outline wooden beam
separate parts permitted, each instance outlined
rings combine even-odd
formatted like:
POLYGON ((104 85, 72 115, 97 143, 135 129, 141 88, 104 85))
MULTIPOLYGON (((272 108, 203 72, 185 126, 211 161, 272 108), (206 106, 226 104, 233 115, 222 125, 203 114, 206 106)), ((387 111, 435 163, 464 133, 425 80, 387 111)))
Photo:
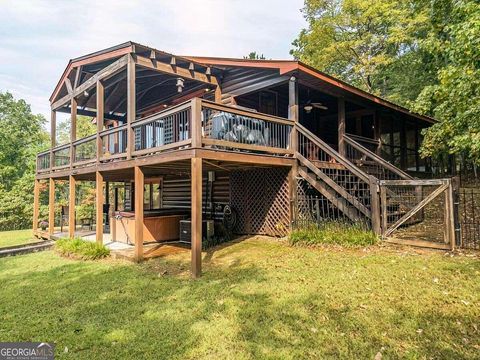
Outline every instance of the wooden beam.
POLYGON ((71 100, 71 118, 70 139, 70 167, 72 168, 73 166, 75 153, 74 149, 73 142, 76 141, 77 119, 77 102, 76 98, 72 97, 71 100))
POLYGON ((104 201, 103 184, 103 175, 98 170, 96 173, 96 242, 101 245, 103 242, 103 205, 104 201))
POLYGON ((49 218, 48 222, 49 230, 49 235, 53 235, 54 231, 55 211, 55 182, 53 178, 49 178, 49 218))
POLYGON ((50 158, 50 168, 54 167, 54 155, 53 150, 56 146, 56 111, 52 109, 51 114, 51 139, 50 158))
POLYGON ((73 97, 77 97, 83 93, 83 92, 92 88, 96 85, 97 80, 103 80, 110 77, 114 75, 121 70, 127 65, 127 57, 123 55, 123 57, 99 71, 94 75, 80 85, 74 89, 73 93, 67 95, 51 104, 51 108, 54 110, 67 104, 73 97))
POLYGON ((371 197, 371 216, 372 228, 373 232, 377 235, 381 235, 381 212, 380 203, 379 188, 377 180, 374 176, 370 175, 369 178, 369 182, 371 197))
POLYGON ((75 78, 73 86, 73 90, 75 90, 78 86, 80 82, 80 78, 82 71, 82 66, 78 66, 76 69, 75 78))
POLYGON ((75 206, 76 200, 75 202, 76 193, 75 189, 76 185, 76 181, 74 177, 75 176, 70 175, 69 178, 69 192, 68 223, 69 225, 68 230, 69 238, 73 238, 75 235, 75 206))
POLYGON ((72 94, 73 92, 73 88, 71 82, 69 78, 67 78, 65 79, 65 83, 67 90, 68 94, 72 94))
POLYGON ((445 201, 444 219, 445 223, 445 243, 450 245, 452 250, 456 247, 455 238, 455 221, 454 208, 453 189, 452 182, 453 181, 449 180, 449 185, 445 191, 444 201, 445 201))
POLYGON ((135 197, 134 201, 135 207, 135 240, 134 257, 137 262, 143 261, 143 242, 144 238, 143 234, 144 220, 144 174, 142 170, 139 166, 135 166, 134 170, 135 188, 135 197))
POLYGON ((135 62, 132 56, 128 56, 127 69, 127 133, 127 159, 131 159, 134 148, 134 132, 131 124, 135 121, 136 115, 136 105, 135 68, 135 62))
POLYGON ((202 131, 201 127, 202 125, 201 121, 202 113, 201 115, 202 109, 202 103, 200 98, 193 98, 191 101, 191 130, 192 148, 198 148, 202 147, 202 131))
POLYGON ((194 80, 214 85, 218 85, 218 82, 215 76, 211 75, 210 76, 193 70, 190 70, 177 66, 174 68, 169 64, 164 63, 157 61, 154 63, 148 58, 141 56, 137 56, 135 60, 136 64, 140 66, 173 75, 188 79, 194 80))
POLYGON ((344 158, 346 155, 346 151, 344 139, 346 126, 345 121, 345 100, 343 97, 339 97, 341 98, 338 98, 338 151, 344 158))
POLYGON ((191 274, 194 279, 201 275, 201 267, 202 235, 202 158, 195 158, 197 157, 191 159, 191 274))
POLYGON ((221 104, 222 102, 222 91, 220 85, 216 85, 218 86, 215 89, 215 102, 221 104))
POLYGON ((103 155, 103 151, 102 140, 100 136, 100 132, 103 131, 104 123, 104 86, 101 80, 98 80, 96 87, 97 88, 96 93, 96 111, 97 131, 97 135, 96 133, 97 139, 96 143, 97 145, 97 162, 100 162, 100 159, 103 155))
POLYGON ((40 182, 38 179, 34 179, 34 193, 33 214, 33 225, 32 230, 33 228, 34 233, 38 230, 39 216, 39 204, 40 182))

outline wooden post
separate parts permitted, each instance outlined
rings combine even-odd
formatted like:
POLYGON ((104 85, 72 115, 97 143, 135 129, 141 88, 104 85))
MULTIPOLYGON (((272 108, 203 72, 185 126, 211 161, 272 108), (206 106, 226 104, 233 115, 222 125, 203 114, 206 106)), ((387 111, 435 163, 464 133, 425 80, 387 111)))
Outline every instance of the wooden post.
POLYGON ((96 173, 96 242, 99 244, 103 244, 103 205, 104 201, 103 200, 104 196, 103 191, 103 176, 98 170, 96 173))
POLYGON ((73 238, 75 235, 75 206, 76 200, 75 202, 76 193, 75 189, 76 183, 74 176, 70 175, 69 178, 69 203, 68 226, 69 224, 68 230, 68 234, 69 238, 73 238))
POLYGON ((34 181, 34 194, 33 215, 33 229, 34 235, 35 235, 38 229, 39 217, 39 195, 40 189, 39 191, 40 186, 40 182, 37 178, 34 181))
POLYGON ((377 235, 381 235, 382 231, 381 230, 381 212, 380 205, 379 190, 376 178, 370 174, 369 179, 371 198, 371 214, 372 228, 373 232, 377 235))
POLYGON ((217 85, 215 89, 215 102, 221 104, 222 102, 222 93, 220 85, 217 85))
POLYGON ((191 126, 192 148, 200 148, 202 145, 202 127, 201 118, 202 104, 200 98, 193 98, 191 101, 191 126))
POLYGON ((143 260, 143 238, 144 216, 143 207, 144 209, 144 174, 141 168, 136 165, 134 169, 135 187, 135 204, 134 208, 135 214, 135 249, 134 251, 135 255, 135 259, 138 263, 143 260))
POLYGON ((452 181, 449 179, 448 181, 449 185, 445 191, 445 216, 444 214, 445 220, 445 243, 450 244, 451 250, 455 250, 455 222, 454 209, 453 190, 452 181))
POLYGON ((53 235, 54 233, 55 210, 55 183, 53 178, 49 178, 49 218, 48 222, 49 228, 49 235, 53 235))
POLYGON ((386 232, 388 227, 387 208, 387 196, 386 187, 384 186, 380 186, 380 191, 381 215, 382 226, 381 229, 382 237, 386 232))
POLYGON ((195 157, 191 159, 191 274, 194 279, 201 275, 201 267, 202 235, 202 159, 195 157))
POLYGON ((97 163, 99 163, 102 156, 103 152, 102 140, 99 133, 103 130, 104 122, 104 87, 103 83, 99 80, 97 80, 96 89, 96 104, 97 112, 96 110, 97 132, 96 136, 97 150, 97 163))
POLYGON ((132 124, 135 120, 136 116, 136 88, 135 83, 136 79, 135 66, 135 62, 132 56, 133 55, 129 55, 127 65, 127 159, 131 159, 134 148, 134 140, 135 142, 133 127, 132 129, 132 124))
POLYGON ((346 152, 344 139, 345 133, 345 100, 343 97, 339 97, 341 98, 338 98, 338 152, 344 157, 346 156, 346 152))
MULTIPOLYGON (((291 131, 290 145, 294 153, 298 152, 298 136, 296 126, 299 120, 298 95, 298 84, 295 77, 293 75, 289 81, 289 104, 288 113, 289 119, 295 121, 291 131)), ((296 161, 292 166, 292 167, 289 173, 290 216, 290 229, 292 230, 294 224, 297 218, 298 203, 297 194, 298 163, 296 161)))
POLYGON ((71 100, 71 119, 70 140, 70 168, 74 167, 73 166, 75 153, 74 149, 73 142, 76 141, 76 134, 77 112, 77 101, 74 97, 71 100))
POLYGON ((54 162, 55 162, 53 150, 56 146, 56 111, 52 109, 51 114, 51 140, 50 159, 50 168, 52 168, 55 166, 54 162))

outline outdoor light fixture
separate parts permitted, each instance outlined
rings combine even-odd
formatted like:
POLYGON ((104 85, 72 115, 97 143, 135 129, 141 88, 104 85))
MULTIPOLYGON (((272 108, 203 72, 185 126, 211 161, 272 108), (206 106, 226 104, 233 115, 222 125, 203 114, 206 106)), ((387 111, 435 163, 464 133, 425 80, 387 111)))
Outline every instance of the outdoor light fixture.
POLYGON ((176 86, 177 88, 178 93, 181 93, 183 91, 184 85, 184 79, 182 78, 177 78, 176 86))
POLYGON ((308 104, 304 106, 304 109, 307 114, 308 114, 312 111, 313 107, 312 105, 308 104))
POLYGON ((87 97, 89 96, 88 90, 87 92, 85 89, 84 94, 84 96, 87 97))
POLYGON ((211 90, 209 88, 205 88, 205 92, 209 92, 211 90))

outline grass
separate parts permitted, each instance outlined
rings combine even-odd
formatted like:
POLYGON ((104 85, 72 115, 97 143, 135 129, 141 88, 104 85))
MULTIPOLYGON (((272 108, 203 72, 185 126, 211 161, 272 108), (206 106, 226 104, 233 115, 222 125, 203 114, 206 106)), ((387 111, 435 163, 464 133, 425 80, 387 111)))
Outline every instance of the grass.
POLYGON ((60 239, 55 242, 55 250, 63 256, 80 259, 87 260, 94 260, 103 258, 107 257, 110 253, 109 249, 108 249, 103 245, 88 241, 78 238, 72 239, 60 239))
POLYGON ((189 278, 189 252, 149 261, 140 265, 109 259, 98 261, 81 261, 62 258, 51 251, 0 259, 0 341, 55 341, 58 359, 142 358, 147 359, 289 359, 348 358, 373 359, 379 351, 385 359, 400 358, 471 359, 478 358, 480 347, 480 259, 466 256, 444 256, 442 252, 421 254, 377 247, 364 249, 291 247, 284 242, 259 237, 211 249, 204 254, 204 276, 196 281, 189 278))
POLYGON ((12 246, 16 245, 20 245, 36 241, 38 241, 33 237, 33 233, 31 229, 25 229, 27 230, 22 230, 4 231, 0 232, 0 248, 12 246))
POLYGON ((360 226, 349 224, 334 222, 326 222, 318 226, 313 224, 302 227, 295 230, 290 234, 289 240, 292 245, 305 245, 309 246, 316 245, 339 245, 349 247, 362 247, 372 245, 378 242, 378 237, 371 231, 365 230, 360 226))

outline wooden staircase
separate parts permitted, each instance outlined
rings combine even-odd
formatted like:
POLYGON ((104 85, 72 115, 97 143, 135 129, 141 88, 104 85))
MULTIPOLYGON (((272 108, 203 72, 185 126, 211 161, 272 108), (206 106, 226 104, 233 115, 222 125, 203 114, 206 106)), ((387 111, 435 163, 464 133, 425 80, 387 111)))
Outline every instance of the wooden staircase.
POLYGON ((306 181, 324 197, 335 207, 349 219, 354 222, 361 221, 376 222, 377 218, 372 220, 372 205, 375 213, 379 215, 376 204, 372 203, 372 187, 375 183, 375 179, 364 172, 347 159, 341 155, 312 133, 301 125, 296 124, 297 136, 297 150, 295 154, 299 164, 298 175, 306 181))

